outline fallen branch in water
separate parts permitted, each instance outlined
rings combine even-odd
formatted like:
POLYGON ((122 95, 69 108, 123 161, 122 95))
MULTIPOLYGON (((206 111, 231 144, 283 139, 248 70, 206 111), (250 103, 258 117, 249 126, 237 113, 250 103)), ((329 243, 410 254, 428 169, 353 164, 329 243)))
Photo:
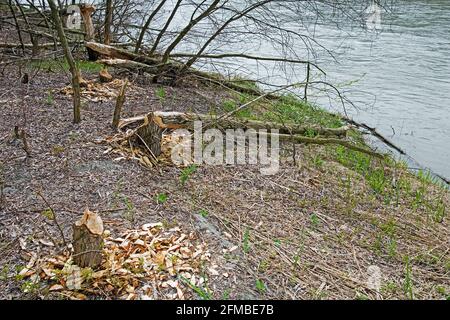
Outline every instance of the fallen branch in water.
POLYGON ((377 131, 376 128, 368 126, 367 124, 363 123, 356 122, 355 120, 345 117, 341 118, 346 122, 359 128, 363 128, 369 131, 372 135, 376 137, 381 141, 390 147, 394 149, 402 155, 406 155, 406 153, 404 150, 397 146, 392 142, 377 131))

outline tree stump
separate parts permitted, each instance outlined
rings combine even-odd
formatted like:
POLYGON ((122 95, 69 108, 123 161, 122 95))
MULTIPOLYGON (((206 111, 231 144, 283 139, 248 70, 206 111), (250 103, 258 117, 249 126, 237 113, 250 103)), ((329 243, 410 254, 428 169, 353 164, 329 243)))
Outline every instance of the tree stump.
POLYGON ((99 215, 86 209, 81 219, 76 222, 73 227, 73 250, 74 248, 73 259, 75 264, 82 268, 89 267, 94 268, 100 265, 102 261, 103 236, 103 222, 99 215))
POLYGON ((104 83, 111 82, 113 79, 112 75, 108 72, 107 68, 103 68, 99 73, 99 76, 100 82, 104 83))
POLYGON ((151 152, 155 159, 161 154, 161 147, 162 133, 164 129, 159 126, 156 119, 153 115, 153 113, 149 113, 146 117, 143 124, 138 128, 136 133, 141 143, 145 145, 146 148, 151 152))
POLYGON ((114 112, 112 124, 113 128, 117 129, 120 119, 121 112, 125 99, 126 89, 128 84, 128 80, 126 80, 123 85, 117 97, 116 104, 114 112))

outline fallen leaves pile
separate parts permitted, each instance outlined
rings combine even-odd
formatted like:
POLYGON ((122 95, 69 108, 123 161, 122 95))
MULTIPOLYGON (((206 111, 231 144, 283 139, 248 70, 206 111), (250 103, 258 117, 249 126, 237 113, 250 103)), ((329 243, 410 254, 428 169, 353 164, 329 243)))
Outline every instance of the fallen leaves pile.
MULTIPOLYGON (((118 93, 120 89, 123 85, 125 81, 121 79, 115 79, 110 82, 104 83, 94 80, 84 80, 80 82, 81 96, 86 99, 93 102, 105 102, 117 97, 118 93)), ((69 85, 59 90, 60 93, 67 95, 73 95, 73 90, 71 85, 69 85)))
POLYGON ((57 292, 66 297, 73 299, 86 299, 90 294, 98 297, 133 300, 138 299, 187 299, 194 289, 197 293, 199 289, 205 294, 211 294, 205 285, 207 280, 202 272, 210 260, 210 255, 204 244, 198 244, 194 233, 186 234, 177 227, 165 231, 161 223, 143 225, 139 230, 131 230, 117 238, 111 237, 106 230, 104 237, 103 260, 102 264, 96 271, 89 268, 80 268, 73 264, 70 252, 53 256, 49 255, 38 257, 38 253, 32 253, 29 262, 19 275, 34 282, 46 281, 50 292, 57 292))

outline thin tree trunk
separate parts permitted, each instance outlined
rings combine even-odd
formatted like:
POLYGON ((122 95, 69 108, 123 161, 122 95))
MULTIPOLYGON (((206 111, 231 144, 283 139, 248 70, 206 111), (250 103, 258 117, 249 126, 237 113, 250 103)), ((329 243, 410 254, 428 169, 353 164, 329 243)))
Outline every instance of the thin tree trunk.
POLYGON ((173 50, 193 27, 206 17, 215 11, 220 0, 214 0, 208 8, 201 14, 196 18, 190 21, 188 25, 182 30, 176 38, 169 46, 164 53, 162 60, 162 63, 166 63, 168 61, 170 54, 173 50))
POLYGON ((19 24, 18 23, 16 15, 13 7, 12 0, 9 0, 9 7, 12 14, 17 31, 20 44, 21 44, 22 52, 25 53, 24 43, 23 40, 19 24))
POLYGON ((37 42, 31 31, 31 28, 27 17, 21 5, 18 0, 15 0, 16 6, 19 10, 20 11, 27 26, 27 30, 29 34, 31 42, 32 42, 33 46, 33 55, 37 54, 36 50, 37 46, 37 42))
POLYGON ((73 57, 66 37, 64 31, 61 19, 60 20, 59 12, 54 0, 48 0, 49 5, 51 9, 52 17, 54 21, 67 62, 68 62, 70 71, 72 75, 72 85, 74 94, 73 97, 73 111, 74 115, 73 122, 77 123, 81 122, 81 113, 80 84, 80 73, 78 68, 73 57))
POLYGON ((113 0, 106 0, 106 4, 105 23, 105 28, 104 43, 108 45, 111 43, 111 27, 113 15, 113 0))
POLYGON ((139 53, 139 51, 143 41, 143 39, 148 28, 150 24, 153 19, 163 6, 165 4, 166 0, 162 0, 155 10, 152 12, 146 21, 143 27, 142 28, 137 41, 135 49, 135 53, 139 53))
MULTIPOLYGON (((198 52, 197 55, 198 56, 202 54, 213 40, 222 33, 225 28, 230 24, 235 21, 238 20, 246 15, 253 10, 266 4, 274 0, 263 0, 249 7, 243 11, 238 14, 235 15, 228 20, 218 29, 216 31, 206 42, 198 52)), ((189 68, 196 62, 197 58, 198 57, 193 57, 187 61, 185 65, 181 71, 183 72, 187 70, 189 68)))
POLYGON ((168 19, 166 23, 163 28, 158 35, 154 43, 150 52, 150 55, 154 54, 160 41, 162 37, 166 31, 171 22, 175 15, 180 5, 183 0, 178 0, 175 5, 174 9, 172 10, 171 14, 168 19))

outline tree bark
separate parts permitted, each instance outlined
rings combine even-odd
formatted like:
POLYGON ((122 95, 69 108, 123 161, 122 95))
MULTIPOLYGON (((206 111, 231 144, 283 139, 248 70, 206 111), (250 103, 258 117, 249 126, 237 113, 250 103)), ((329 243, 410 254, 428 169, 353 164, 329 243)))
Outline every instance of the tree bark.
POLYGON ((135 134, 140 141, 146 148, 150 153, 155 160, 161 153, 161 147, 162 133, 164 130, 157 122, 157 120, 152 113, 151 113, 144 117, 144 123, 137 130, 135 134))

